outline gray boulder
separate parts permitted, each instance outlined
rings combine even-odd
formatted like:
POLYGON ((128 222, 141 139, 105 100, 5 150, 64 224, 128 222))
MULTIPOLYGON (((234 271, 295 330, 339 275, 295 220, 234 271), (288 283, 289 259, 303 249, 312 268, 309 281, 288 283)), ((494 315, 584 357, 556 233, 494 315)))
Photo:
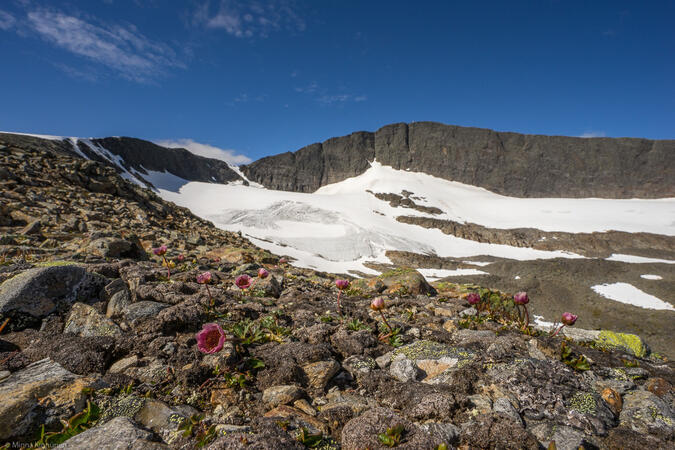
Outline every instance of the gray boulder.
POLYGON ((153 442, 153 434, 140 428, 128 417, 121 416, 115 418, 104 424, 90 429, 82 433, 71 438, 59 446, 59 448, 70 450, 88 450, 92 449, 103 450, 129 450, 162 449, 169 448, 165 445, 157 442, 153 442))
POLYGON ((60 309, 65 310, 73 303, 77 301, 87 302, 92 299, 97 299, 100 291, 106 283, 106 278, 100 275, 89 273, 82 267, 75 265, 63 265, 30 269, 4 282, 0 287, 0 315, 12 318, 10 325, 12 329, 17 330, 36 325, 39 320, 60 309))

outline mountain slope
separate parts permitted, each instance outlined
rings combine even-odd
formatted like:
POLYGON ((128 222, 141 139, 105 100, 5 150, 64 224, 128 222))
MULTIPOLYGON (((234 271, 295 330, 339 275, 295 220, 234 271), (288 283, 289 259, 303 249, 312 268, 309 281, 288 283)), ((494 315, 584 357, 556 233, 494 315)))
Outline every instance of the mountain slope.
POLYGON ((213 182, 224 183, 235 181, 244 181, 238 173, 226 162, 196 155, 183 148, 166 148, 145 140, 127 137, 110 137, 98 139, 67 138, 52 136, 41 136, 10 133, 0 133, 0 144, 19 146, 32 149, 49 149, 58 153, 81 157, 100 162, 113 168, 124 177, 137 183, 152 188, 166 188, 176 191, 179 186, 189 181, 213 182))
POLYGON ((384 126, 375 132, 358 132, 307 146, 297 151, 263 158, 240 168, 249 179, 272 189, 300 192, 312 192, 323 186, 363 173, 368 167, 368 162, 375 160, 393 168, 426 173, 449 180, 482 187, 499 194, 520 197, 561 197, 654 198, 675 196, 675 140, 653 140, 630 138, 588 138, 530 135, 448 125, 432 122, 416 122, 409 124, 401 123, 384 126))

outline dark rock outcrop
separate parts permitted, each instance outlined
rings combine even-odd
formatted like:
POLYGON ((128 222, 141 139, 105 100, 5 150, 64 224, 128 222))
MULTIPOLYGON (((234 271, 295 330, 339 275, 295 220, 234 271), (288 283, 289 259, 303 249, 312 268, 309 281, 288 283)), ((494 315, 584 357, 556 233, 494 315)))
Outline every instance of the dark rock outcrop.
MULTIPOLYGON (((152 186, 143 176, 148 175, 148 171, 167 172, 189 181, 211 182, 224 183, 242 179, 226 162, 196 155, 183 148, 166 148, 145 140, 127 137, 110 137, 98 139, 82 140, 66 139, 62 140, 7 133, 0 133, 0 145, 20 147, 29 150, 50 151, 58 155, 79 156, 84 155, 89 159, 113 167, 119 174, 125 170, 137 172, 146 184, 152 186), (122 161, 116 160, 115 156, 120 157, 122 161)), ((103 186, 98 186, 97 192, 112 193, 103 186)))
POLYGON ((482 187, 500 194, 521 197, 553 197, 654 198, 675 196, 675 140, 651 140, 635 138, 584 138, 557 136, 530 135, 448 125, 432 122, 415 122, 410 124, 401 123, 384 126, 375 132, 359 132, 310 145, 297 151, 264 158, 241 168, 248 178, 273 189, 313 193, 319 187, 363 173, 373 159, 391 167, 422 172, 446 179, 482 187))

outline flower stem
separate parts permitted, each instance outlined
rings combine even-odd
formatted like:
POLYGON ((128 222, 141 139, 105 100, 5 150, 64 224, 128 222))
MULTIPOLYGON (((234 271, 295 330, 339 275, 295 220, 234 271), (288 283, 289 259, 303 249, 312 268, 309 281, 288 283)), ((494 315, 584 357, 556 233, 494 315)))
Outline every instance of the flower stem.
POLYGON ((525 322, 523 326, 523 330, 527 328, 529 325, 529 313, 527 309, 526 305, 522 305, 525 313, 525 322))
POLYGON ((341 293, 343 291, 339 290, 338 293, 337 300, 337 304, 338 312, 340 316, 340 320, 342 324, 342 316, 340 299, 341 293))
POLYGON ((382 310, 379 311, 381 315, 385 325, 386 325, 389 330, 391 334, 393 334, 393 330, 386 319, 385 315, 384 315, 382 310))
POLYGON ((563 323, 556 331, 552 336, 553 337, 557 336, 562 329, 563 329, 564 325, 563 323))
POLYGON ((209 289, 208 284, 205 284, 209 298, 209 305, 211 309, 214 305, 214 302, 209 289))

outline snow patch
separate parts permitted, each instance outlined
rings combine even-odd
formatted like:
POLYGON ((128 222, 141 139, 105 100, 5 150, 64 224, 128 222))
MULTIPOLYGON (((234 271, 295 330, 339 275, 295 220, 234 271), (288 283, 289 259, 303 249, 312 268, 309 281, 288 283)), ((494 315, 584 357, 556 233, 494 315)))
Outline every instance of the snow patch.
POLYGON ((647 309, 662 310, 668 310, 675 311, 674 306, 656 297, 646 293, 628 283, 618 282, 616 283, 597 285, 591 287, 595 292, 606 298, 623 303, 636 306, 647 309))
POLYGON ((480 275, 489 274, 486 272, 475 269, 456 269, 452 270, 446 269, 416 269, 429 281, 435 281, 446 277, 457 276, 463 276, 480 275))
POLYGON ((662 277, 658 275, 648 274, 644 274, 640 276, 642 277, 640 278, 651 280, 660 280, 664 279, 662 277))
POLYGON ((616 261, 630 263, 656 263, 675 264, 675 261, 671 260, 653 258, 643 257, 633 255, 621 254, 612 254, 610 257, 606 258, 609 261, 616 261))

